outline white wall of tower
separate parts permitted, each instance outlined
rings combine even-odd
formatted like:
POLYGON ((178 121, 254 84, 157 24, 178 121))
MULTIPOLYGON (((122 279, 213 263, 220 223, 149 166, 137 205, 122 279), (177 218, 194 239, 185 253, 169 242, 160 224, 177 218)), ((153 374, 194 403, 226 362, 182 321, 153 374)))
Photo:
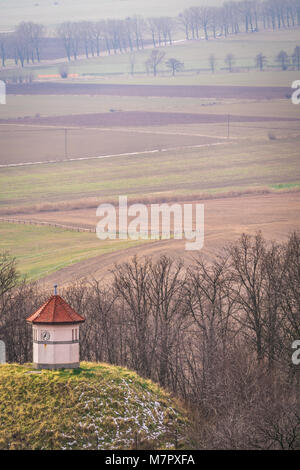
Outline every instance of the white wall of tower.
POLYGON ((74 324, 68 325, 44 325, 33 324, 33 364, 52 367, 56 365, 60 367, 77 364, 79 363, 79 325, 74 324), (49 334, 49 339, 45 339, 45 332, 49 334))

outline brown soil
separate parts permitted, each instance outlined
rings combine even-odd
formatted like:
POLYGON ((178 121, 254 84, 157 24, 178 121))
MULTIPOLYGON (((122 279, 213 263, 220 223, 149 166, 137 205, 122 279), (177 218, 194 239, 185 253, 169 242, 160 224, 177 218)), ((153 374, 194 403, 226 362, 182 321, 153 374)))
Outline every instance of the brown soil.
MULTIPOLYGON (((243 233, 255 234, 260 229, 267 240, 284 241, 290 232, 300 229, 300 192, 285 193, 246 196, 203 201, 205 208, 205 247, 200 253, 209 258, 214 257, 225 244, 236 239, 243 233)), ((52 285, 54 281, 62 286, 67 285, 79 278, 86 278, 93 277, 107 281, 111 276, 110 271, 116 263, 120 263, 130 260, 134 255, 159 257, 162 253, 174 257, 182 257, 188 265, 199 252, 191 252, 185 251, 185 240, 167 240, 165 241, 150 242, 141 246, 93 258, 63 269, 43 279, 40 284, 47 286, 52 285)), ((46 212, 43 216, 43 220, 54 220, 71 223, 82 221, 86 225, 95 226, 97 222, 94 209, 81 211, 67 211, 55 214, 46 212)))
POLYGON ((192 86, 174 85, 170 86, 166 85, 130 85, 96 84, 66 83, 50 82, 46 83, 40 82, 31 84, 8 84, 7 89, 7 94, 51 94, 55 95, 70 94, 103 95, 130 96, 155 96, 178 97, 217 98, 254 99, 260 100, 269 99, 289 99, 291 95, 291 89, 288 87, 236 86, 192 86))
MULTIPOLYGON (((39 118, 25 118, 5 120, 3 118, 0 123, 21 124, 43 126, 41 125, 60 127, 66 126, 77 127, 119 127, 160 126, 178 124, 223 124, 228 122, 228 114, 198 114, 186 113, 154 112, 131 111, 129 112, 117 112, 79 115, 51 116, 39 118)), ((229 118, 231 123, 258 122, 284 122, 299 121, 300 119, 264 116, 253 116, 233 115, 229 118)))
MULTIPOLYGON (((63 161, 72 158, 95 158, 103 156, 109 156, 134 153, 139 154, 169 149, 218 144, 225 141, 214 137, 160 133, 129 130, 125 133, 119 132, 118 128, 112 129, 69 128, 67 136, 67 155, 65 144, 65 129, 59 128, 36 126, 13 126, 2 126, 0 137, 1 141, 0 152, 0 165, 10 165, 33 162, 48 162, 63 161)), ((80 116, 80 120, 72 119, 76 116, 69 116, 70 120, 66 119, 70 124, 78 122, 95 122, 86 116, 80 116)), ((102 120, 102 128, 107 123, 105 116, 102 120)))

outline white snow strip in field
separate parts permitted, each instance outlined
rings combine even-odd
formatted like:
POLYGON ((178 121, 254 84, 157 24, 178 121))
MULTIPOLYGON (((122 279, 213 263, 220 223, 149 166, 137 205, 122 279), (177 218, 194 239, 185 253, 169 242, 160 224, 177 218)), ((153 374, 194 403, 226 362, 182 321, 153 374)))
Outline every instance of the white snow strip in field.
POLYGON ((113 154, 96 156, 82 157, 70 158, 58 160, 51 160, 32 162, 27 162, 8 164, 1 164, 0 168, 16 167, 25 166, 44 164, 62 163, 76 161, 80 161, 96 159, 100 159, 120 157, 134 156, 151 154, 170 151, 174 151, 188 149, 207 147, 222 145, 226 142, 223 141, 221 142, 205 144, 200 144, 196 145, 168 148, 149 150, 144 151, 127 153, 117 154, 113 154))

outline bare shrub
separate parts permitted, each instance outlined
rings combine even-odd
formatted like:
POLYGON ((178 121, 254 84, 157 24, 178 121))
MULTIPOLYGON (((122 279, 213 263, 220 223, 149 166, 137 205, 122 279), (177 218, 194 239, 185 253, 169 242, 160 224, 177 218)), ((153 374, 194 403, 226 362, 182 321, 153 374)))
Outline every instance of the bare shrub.
POLYGON ((61 77, 61 78, 65 79, 68 78, 69 70, 67 65, 65 64, 61 64, 59 68, 59 73, 61 77))

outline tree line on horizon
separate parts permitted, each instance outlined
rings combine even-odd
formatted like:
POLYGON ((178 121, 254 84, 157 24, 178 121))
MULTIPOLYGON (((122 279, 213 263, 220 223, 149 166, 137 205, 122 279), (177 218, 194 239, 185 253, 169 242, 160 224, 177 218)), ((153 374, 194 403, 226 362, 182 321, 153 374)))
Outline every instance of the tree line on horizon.
MULTIPOLYGON (((190 412, 192 423, 190 439, 196 449, 300 449, 300 422, 299 403, 300 366, 293 361, 294 343, 300 339, 300 233, 292 233, 284 243, 267 242, 260 232, 253 236, 243 234, 237 241, 227 246, 210 263, 199 255, 187 266, 180 260, 162 256, 158 259, 146 258, 134 258, 129 262, 114 267, 112 281, 106 285, 97 280, 78 282, 60 292, 64 299, 86 319, 80 331, 81 360, 125 366, 158 383, 183 401, 190 412)), ((35 283, 26 283, 18 278, 15 261, 8 254, 2 254, 0 261, 0 338, 6 342, 8 362, 24 363, 32 361, 32 329, 24 320, 49 298, 49 292, 44 291, 35 283)))
MULTIPOLYGON (((82 51, 86 57, 115 53, 131 52, 144 49, 146 45, 152 44, 154 48, 174 43, 174 34, 180 30, 184 32, 186 40, 193 40, 226 37, 230 35, 236 35, 242 32, 253 33, 263 29, 269 29, 278 30, 286 28, 292 28, 300 25, 300 0, 244 0, 239 2, 227 1, 220 7, 199 6, 185 9, 177 18, 167 17, 154 17, 146 19, 140 16, 134 16, 123 19, 111 19, 96 21, 65 22, 56 27, 56 35, 63 45, 68 60, 76 60, 82 51)), ((21 22, 13 34, 0 34, 0 55, 3 68, 7 58, 13 58, 16 65, 20 63, 22 67, 27 63, 40 62, 42 38, 46 36, 46 29, 43 25, 31 22, 21 22)))

